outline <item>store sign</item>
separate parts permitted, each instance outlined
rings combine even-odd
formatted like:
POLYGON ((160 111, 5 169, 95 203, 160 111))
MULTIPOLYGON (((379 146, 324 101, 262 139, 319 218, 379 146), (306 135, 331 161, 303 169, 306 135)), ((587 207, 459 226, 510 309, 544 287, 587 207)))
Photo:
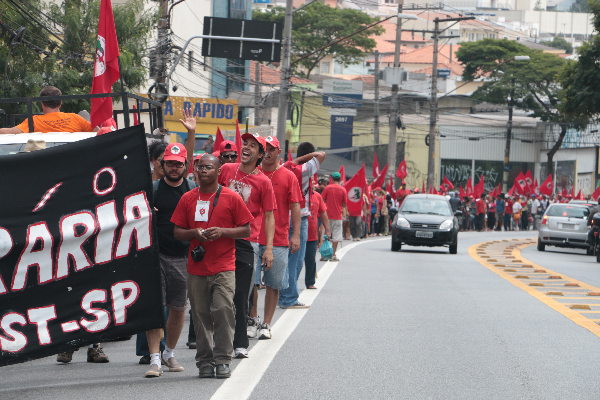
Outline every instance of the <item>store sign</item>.
POLYGON ((234 124, 237 118, 238 108, 238 100, 203 98, 184 97, 170 96, 165 102, 163 108, 165 121, 177 121, 184 118, 183 113, 184 108, 192 110, 199 123, 234 124))
POLYGON ((355 108, 362 107, 363 91, 363 81, 337 80, 323 80, 323 106, 334 107, 355 108))

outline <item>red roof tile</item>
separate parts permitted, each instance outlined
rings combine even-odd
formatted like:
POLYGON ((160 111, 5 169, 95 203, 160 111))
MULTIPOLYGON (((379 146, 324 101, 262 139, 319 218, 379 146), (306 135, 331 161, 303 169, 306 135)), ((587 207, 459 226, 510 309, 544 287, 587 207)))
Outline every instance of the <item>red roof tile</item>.
MULTIPOLYGON (((266 65, 260 64, 260 82, 267 84, 276 85, 280 85, 280 79, 281 75, 280 71, 276 69, 266 65)), ((292 77, 290 81, 294 84, 303 83, 313 83, 312 81, 302 78, 296 77, 292 77)), ((256 65, 259 64, 255 61, 251 61, 250 74, 250 79, 254 80, 256 65)))

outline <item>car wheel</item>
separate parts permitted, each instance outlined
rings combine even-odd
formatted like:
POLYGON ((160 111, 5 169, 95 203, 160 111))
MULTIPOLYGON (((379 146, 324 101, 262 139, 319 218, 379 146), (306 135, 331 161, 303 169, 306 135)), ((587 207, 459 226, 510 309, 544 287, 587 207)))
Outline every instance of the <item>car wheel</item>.
POLYGON ((545 244, 538 239, 537 250, 540 251, 545 251, 545 244))
POLYGON ((449 248, 449 253, 452 254, 457 254, 457 243, 453 244, 455 245, 450 245, 449 248))
POLYGON ((396 252, 401 250, 401 243, 398 243, 392 235, 391 246, 391 251, 392 251, 396 252))

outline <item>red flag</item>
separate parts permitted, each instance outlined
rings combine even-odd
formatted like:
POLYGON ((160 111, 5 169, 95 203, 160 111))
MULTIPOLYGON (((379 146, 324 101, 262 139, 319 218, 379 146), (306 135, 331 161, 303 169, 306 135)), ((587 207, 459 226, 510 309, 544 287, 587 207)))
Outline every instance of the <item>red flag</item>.
MULTIPOLYGON (((135 126, 139 125, 138 115, 137 112, 134 112, 133 115, 133 125, 135 126)), ((135 104, 133 106, 133 110, 137 110, 137 108, 135 104)))
POLYGON ((394 186, 394 182, 392 177, 390 177, 386 185, 386 189, 387 191, 390 195, 392 199, 396 200, 397 196, 396 197, 396 192, 394 186))
POLYGON ((426 192, 425 185, 425 181, 423 181, 422 186, 422 188, 421 193, 425 194, 426 192))
POLYGON ((474 197, 476 198, 480 198, 482 194, 483 194, 485 190, 484 183, 484 177, 482 174, 481 177, 477 185, 475 186, 474 191, 474 197))
POLYGON ((398 168, 396 172, 396 175, 399 179, 404 180, 407 175, 407 168, 405 160, 403 159, 404 160, 400 163, 398 168))
POLYGON ((288 147, 288 160, 286 161, 290 161, 293 160, 292 154, 290 149, 288 147))
POLYGON ((525 176, 521 171, 515 180, 515 181, 518 185, 519 186, 515 189, 520 193, 518 194, 524 194, 527 186, 527 182, 525 176))
POLYGON ((570 194, 571 198, 572 198, 576 197, 574 195, 574 184, 571 189, 571 193, 570 194))
MULTIPOLYGON (((213 147, 214 151, 219 151, 220 147, 220 145, 224 140, 224 138, 221 131, 219 127, 217 127, 216 138, 215 136, 213 147)), ((238 152, 240 152, 240 149, 238 149, 238 152)))
POLYGON ((508 194, 509 196, 513 196, 514 193, 516 189, 515 185, 514 183, 512 187, 509 191, 508 194))
POLYGON ((345 167, 346 166, 342 165, 339 170, 338 172, 340 173, 341 177, 341 182, 343 186, 346 182, 345 167))
POLYGON ((593 192, 592 197, 595 200, 599 199, 598 198, 599 195, 600 197, 600 186, 593 192))
POLYGON ((243 142, 241 136, 241 132, 239 127, 239 123, 237 119, 236 120, 236 132, 235 143, 238 150, 238 153, 241 152, 241 149, 243 145, 243 142))
POLYGON ((454 189, 454 186, 450 180, 444 175, 443 182, 442 181, 442 186, 444 186, 445 190, 446 191, 450 189, 454 189))
POLYGON ((491 194, 491 197, 495 198, 497 195, 497 189, 495 186, 494 189, 491 194))
POLYGON ((465 191, 462 186, 461 184, 460 187, 459 194, 461 198, 462 199, 467 196, 465 191))
POLYGON ((536 177, 534 180, 533 186, 531 188, 532 192, 538 195, 540 194, 538 182, 536 177))
MULTIPOLYGON (((92 84, 91 94, 112 93, 112 85, 119 79, 120 75, 118 60, 119 54, 118 44, 111 2, 110 0, 101 0, 98 29, 96 52, 94 68, 94 76, 92 84)), ((112 97, 98 98, 91 100, 91 123, 92 127, 100 126, 102 122, 112 117, 112 97)))
POLYGON ((531 187, 533 183, 533 180, 532 175, 530 170, 527 170, 526 175, 525 173, 524 177, 528 185, 529 186, 531 187))
POLYGON ((434 186, 433 185, 431 189, 432 194, 438 195, 439 194, 437 190, 436 190, 434 186))
POLYGON ((371 185, 375 188, 379 187, 383 187, 387 173, 388 165, 387 163, 381 172, 373 181, 371 185))
POLYGON ((366 177, 364 163, 360 170, 349 180, 348 180, 344 186, 347 192, 347 207, 348 211, 351 216, 361 216, 362 209, 363 205, 363 194, 365 186, 366 177))
POLYGON ((469 197, 474 196, 474 191, 472 183, 470 176, 469 178, 466 185, 466 196, 469 197))
POLYGON ((561 193, 563 198, 566 198, 568 194, 566 188, 567 187, 563 187, 563 188, 561 193))
POLYGON ((581 188, 578 192, 576 197, 574 198, 580 200, 585 200, 585 199, 581 191, 581 188))
POLYGON ((552 175, 548 175, 546 179, 541 185, 539 189, 540 193, 549 196, 552 194, 553 190, 553 180, 552 175))
POLYGON ((377 178, 380 174, 380 171, 378 162, 377 158, 377 154, 375 151, 373 165, 373 170, 372 172, 373 178, 377 178))

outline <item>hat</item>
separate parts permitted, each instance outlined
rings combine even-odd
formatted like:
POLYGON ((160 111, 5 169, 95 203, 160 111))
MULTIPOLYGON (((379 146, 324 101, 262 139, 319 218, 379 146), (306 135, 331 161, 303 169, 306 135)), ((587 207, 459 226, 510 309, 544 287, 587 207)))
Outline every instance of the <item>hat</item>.
POLYGON ((281 150, 280 145, 280 144, 277 138, 272 136, 267 136, 265 139, 266 142, 274 147, 278 148, 277 149, 281 150))
POLYGON ((401 184, 404 185, 406 185, 406 181, 404 180, 402 180, 401 184))
POLYGON ((220 157, 220 153, 222 152, 218 151, 215 151, 211 154, 214 156, 218 158, 220 157))
POLYGON ((115 128, 112 130, 116 130, 117 129, 117 125, 116 121, 113 118, 109 118, 100 124, 100 127, 111 127, 115 128))
POLYGON ((178 143, 170 143, 165 150, 163 158, 164 161, 174 161, 185 162, 187 158, 187 152, 185 148, 182 144, 178 143))
POLYGON ((108 127, 103 127, 98 130, 96 135, 99 136, 116 130, 115 128, 111 126, 106 126, 108 127))
POLYGON ((46 142, 43 140, 39 140, 29 139, 27 142, 23 152, 29 152, 39 150, 46 149, 46 142))
POLYGON ((530 195, 532 196, 530 197, 536 197, 536 194, 534 193, 530 195))
POLYGON ((257 133, 244 133, 241 137, 244 141, 250 138, 252 138, 258 141, 258 143, 262 145, 263 149, 266 149, 266 143, 265 138, 264 138, 257 133))
POLYGON ((332 179, 336 180, 340 180, 341 178, 341 174, 338 172, 334 172, 333 174, 332 172, 332 176, 331 174, 332 179))
POLYGON ((224 140, 226 141, 221 142, 219 149, 218 148, 219 153, 223 153, 225 151, 232 151, 237 152, 237 147, 234 142, 228 140, 224 140))

